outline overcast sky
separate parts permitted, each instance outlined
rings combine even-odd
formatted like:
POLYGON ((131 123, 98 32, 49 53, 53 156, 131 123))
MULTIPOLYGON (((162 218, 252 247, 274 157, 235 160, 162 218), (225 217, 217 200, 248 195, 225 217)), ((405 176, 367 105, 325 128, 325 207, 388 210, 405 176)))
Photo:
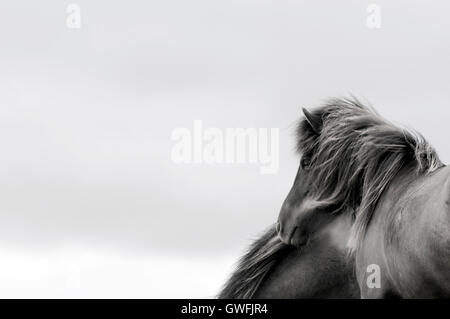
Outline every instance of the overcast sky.
MULTIPOLYGON (((193 271, 182 278, 206 274, 202 286, 160 281, 153 285, 131 284, 123 278, 118 286, 142 292, 139 296, 157 296, 163 285, 171 296, 209 296, 222 281, 234 260, 257 234, 276 220, 279 208, 292 183, 298 163, 294 150, 293 130, 301 108, 317 105, 326 98, 351 93, 374 105, 386 118, 417 128, 435 146, 445 163, 450 159, 447 130, 450 111, 450 26, 448 1, 376 1, 381 9, 381 29, 369 29, 366 24, 368 1, 197 1, 76 1, 81 9, 81 29, 68 29, 66 23, 68 1, 15 1, 0 3, 0 253, 11 269, 25 261, 32 266, 43 258, 63 276, 67 269, 57 261, 68 254, 76 272, 89 273, 88 261, 108 267, 108 262, 81 258, 87 254, 121 262, 123 274, 153 264, 154 272, 169 276, 178 269, 167 266, 186 263, 193 271), (193 120, 202 120, 204 125, 219 128, 280 128, 280 168, 277 174, 261 175, 256 165, 177 165, 171 161, 172 133, 176 127, 192 128, 193 120)), ((33 283, 24 275, 40 272, 37 266, 0 279, 12 287, 20 281, 24 289, 33 283)), ((43 293, 38 286, 61 281, 42 273, 35 294, 43 293)), ((93 276, 77 291, 83 296, 91 285, 102 285, 93 276)), ((7 288, 0 288, 4 296, 7 288)))

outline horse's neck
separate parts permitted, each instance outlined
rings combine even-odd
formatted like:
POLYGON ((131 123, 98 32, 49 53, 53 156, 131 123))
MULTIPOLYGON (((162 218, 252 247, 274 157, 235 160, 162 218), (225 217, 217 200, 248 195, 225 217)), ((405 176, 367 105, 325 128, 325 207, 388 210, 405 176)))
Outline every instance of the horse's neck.
POLYGON ((383 193, 378 203, 369 227, 372 233, 374 233, 381 237, 374 241, 381 243, 389 236, 398 233, 394 230, 403 218, 402 213, 405 207, 411 204, 411 200, 413 199, 423 186, 425 181, 430 178, 430 175, 422 176, 418 175, 414 163, 406 166, 401 170, 383 193))
POLYGON ((402 169, 400 171, 394 179, 390 184, 385 192, 382 197, 389 197, 395 199, 399 199, 403 197, 407 194, 413 189, 414 185, 417 181, 418 176, 416 170, 416 163, 412 163, 407 165, 402 169))
POLYGON ((326 236, 328 240, 330 245, 342 251, 346 250, 347 246, 347 243, 352 223, 352 219, 350 215, 342 213, 338 216, 317 234, 321 237, 326 236))
POLYGON ((447 183, 450 183, 450 172, 449 168, 444 166, 428 174, 417 174, 415 166, 411 164, 402 169, 383 195, 382 200, 390 199, 395 206, 404 206, 425 189, 431 185, 435 185, 434 190, 437 191, 446 187, 448 188, 447 183))
MULTIPOLYGON (((449 209, 446 203, 450 197, 450 167, 440 168, 433 172, 424 174, 417 174, 414 167, 410 165, 399 172, 379 201, 362 246, 357 253, 358 272, 361 277, 358 281, 364 282, 366 267, 370 264, 376 264, 381 267, 382 285, 385 292, 395 292, 408 297, 413 296, 425 286, 421 285, 434 283, 428 279, 420 281, 421 276, 428 273, 428 267, 432 268, 437 278, 448 278, 449 282, 448 268, 441 270, 439 265, 448 253, 450 230, 449 209), (438 256, 440 262, 432 263, 433 256, 438 256)), ((366 290, 367 295, 371 294, 371 290, 366 290)))

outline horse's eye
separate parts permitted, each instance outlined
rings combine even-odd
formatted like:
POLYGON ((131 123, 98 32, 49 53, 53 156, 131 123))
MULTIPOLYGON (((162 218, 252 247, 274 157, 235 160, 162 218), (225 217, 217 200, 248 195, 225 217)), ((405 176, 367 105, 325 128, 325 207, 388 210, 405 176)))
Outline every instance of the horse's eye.
POLYGON ((301 164, 302 169, 308 169, 311 163, 311 162, 309 158, 302 158, 301 161, 300 166, 301 164))

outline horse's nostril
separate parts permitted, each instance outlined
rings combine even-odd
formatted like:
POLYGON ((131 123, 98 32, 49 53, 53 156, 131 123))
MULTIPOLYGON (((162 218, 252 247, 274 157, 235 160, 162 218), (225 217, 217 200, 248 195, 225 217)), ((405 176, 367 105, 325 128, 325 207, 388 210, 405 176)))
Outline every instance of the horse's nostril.
POLYGON ((276 229, 277 233, 280 233, 281 231, 281 223, 278 221, 276 225, 276 229))

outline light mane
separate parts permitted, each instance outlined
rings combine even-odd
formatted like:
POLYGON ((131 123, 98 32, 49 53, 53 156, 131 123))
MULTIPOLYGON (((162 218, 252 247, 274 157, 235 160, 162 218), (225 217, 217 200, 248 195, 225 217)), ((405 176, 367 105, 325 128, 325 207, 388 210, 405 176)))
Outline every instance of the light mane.
POLYGON ((372 217, 377 204, 383 192, 393 180, 399 171, 407 165, 415 164, 417 175, 430 173, 443 165, 437 154, 430 144, 416 131, 397 126, 384 119, 372 108, 364 105, 355 99, 333 99, 311 112, 313 117, 319 119, 320 131, 316 133, 305 118, 300 121, 297 131, 299 152, 311 156, 311 166, 309 175, 311 186, 310 196, 319 203, 326 205, 334 205, 340 208, 333 213, 337 213, 347 210, 354 212, 354 220, 348 245, 351 253, 355 251, 362 240, 372 217))

